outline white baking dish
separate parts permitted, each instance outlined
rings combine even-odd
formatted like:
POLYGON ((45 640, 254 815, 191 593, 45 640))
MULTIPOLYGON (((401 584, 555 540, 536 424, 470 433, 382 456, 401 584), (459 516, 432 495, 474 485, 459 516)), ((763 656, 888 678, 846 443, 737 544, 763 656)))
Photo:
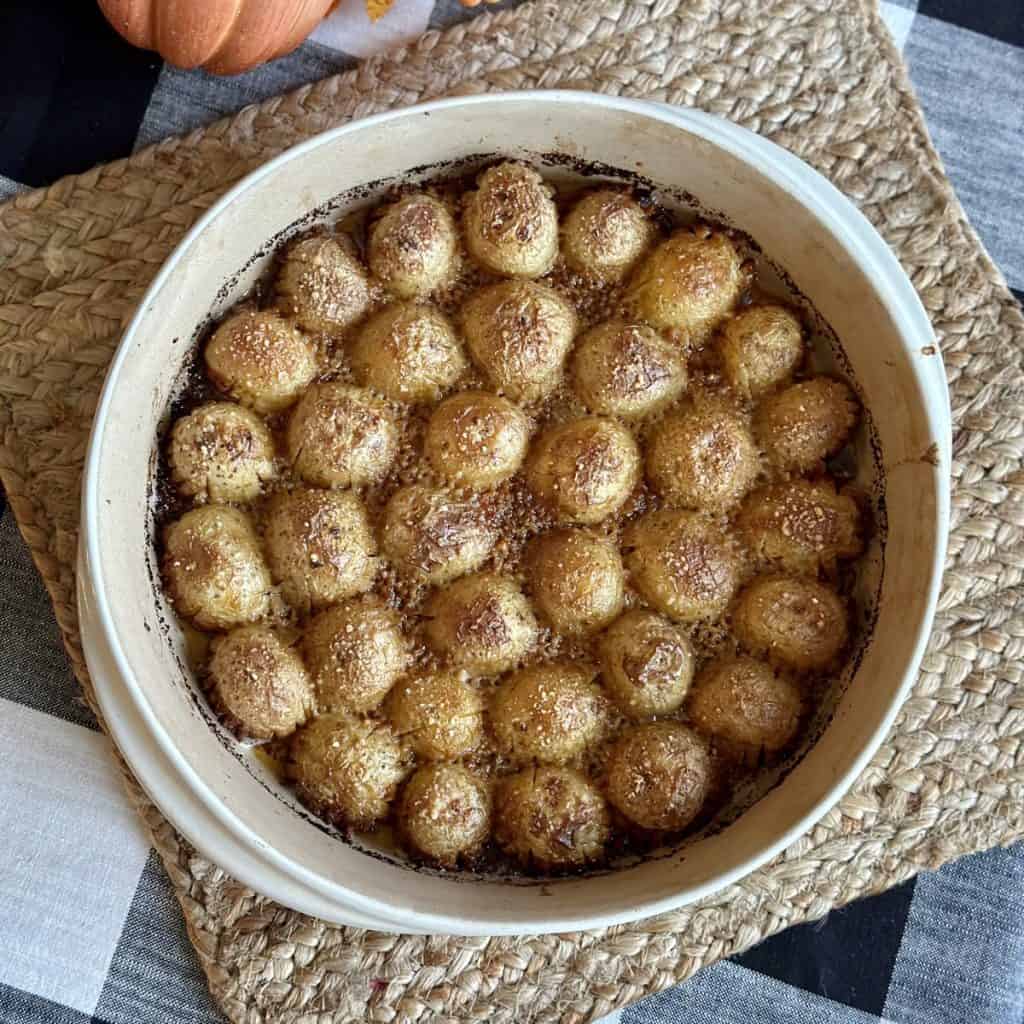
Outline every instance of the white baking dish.
POLYGON ((84 481, 79 599, 87 659, 110 730, 150 796, 186 838, 239 879, 281 902, 336 922, 400 931, 488 934, 565 931, 632 920, 694 900, 750 872, 802 834, 844 794, 880 744, 914 679, 927 638, 941 578, 949 515, 950 413, 944 373, 921 302, 890 251, 858 211, 820 176, 787 153, 741 128, 702 113, 583 93, 537 92, 459 98, 358 121, 295 147, 245 179, 200 220, 165 264, 141 303, 112 364, 94 424, 84 481), (293 806, 285 792, 209 724, 180 661, 181 638, 153 577, 149 493, 157 428, 196 333, 210 310, 223 310, 244 293, 261 270, 269 243, 288 227, 341 192, 454 159, 494 153, 512 155, 557 154, 643 174, 662 186, 684 189, 724 219, 750 233, 834 328, 875 423, 887 526, 877 620, 857 669, 821 737, 785 779, 730 825, 675 852, 616 872, 529 885, 491 880, 459 880, 417 871, 343 843, 293 806))

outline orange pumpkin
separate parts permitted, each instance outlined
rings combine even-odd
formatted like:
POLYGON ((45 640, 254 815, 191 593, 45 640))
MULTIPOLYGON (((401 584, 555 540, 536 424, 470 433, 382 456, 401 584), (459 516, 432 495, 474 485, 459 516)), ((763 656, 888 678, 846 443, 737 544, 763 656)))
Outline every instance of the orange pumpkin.
MULTIPOLYGON (((99 6, 111 25, 129 42, 144 49, 156 50, 168 62, 182 68, 201 67, 216 74, 231 75, 247 70, 294 50, 339 0, 99 0, 99 6)), ((396 0, 364 0, 370 20, 377 20, 393 6, 396 0)), ((465 7, 474 7, 482 3, 496 3, 500 0, 460 0, 465 7)))
POLYGON ((216 74, 235 74, 292 51, 305 39, 333 5, 336 0, 99 0, 99 6, 112 25, 123 37, 136 46, 157 51, 169 63, 185 68, 203 67, 216 74))

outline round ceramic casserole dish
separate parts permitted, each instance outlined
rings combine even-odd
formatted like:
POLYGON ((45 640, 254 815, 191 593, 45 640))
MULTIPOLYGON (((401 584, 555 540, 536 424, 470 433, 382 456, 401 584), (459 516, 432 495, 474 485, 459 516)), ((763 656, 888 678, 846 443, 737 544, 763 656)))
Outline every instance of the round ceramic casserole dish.
POLYGON ((791 155, 741 128, 702 113, 583 93, 539 92, 470 97, 439 102, 358 121, 298 145, 246 178, 201 219, 171 256, 144 297, 112 364, 95 420, 84 482, 79 597, 86 654, 102 707, 116 741, 154 802, 199 850, 250 886, 294 908, 340 923, 394 931, 481 934, 556 932, 626 922, 693 901, 752 871, 808 829, 843 795, 876 750, 914 680, 929 631, 941 578, 949 515, 950 413, 944 373, 923 308, 893 255, 858 211, 821 177, 791 155), (783 779, 734 821, 673 851, 609 872, 536 884, 424 872, 342 841, 299 807, 289 793, 214 726, 186 669, 183 643, 154 571, 151 490, 159 428, 200 329, 248 291, 266 267, 273 244, 292 227, 330 217, 329 202, 342 192, 370 202, 383 183, 429 177, 443 164, 498 154, 556 167, 579 161, 644 176, 665 189, 685 190, 706 213, 749 234, 834 330, 873 421, 879 512, 885 518, 884 545, 876 556, 874 626, 820 736, 783 779))

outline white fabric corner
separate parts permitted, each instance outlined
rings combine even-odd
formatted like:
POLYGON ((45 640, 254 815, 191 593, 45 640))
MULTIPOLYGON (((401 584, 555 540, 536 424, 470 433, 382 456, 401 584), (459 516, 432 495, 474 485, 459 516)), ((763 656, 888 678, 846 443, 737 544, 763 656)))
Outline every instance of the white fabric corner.
POLYGON ((376 21, 371 21, 366 11, 365 0, 342 0, 338 7, 315 29, 310 38, 317 43, 359 58, 363 58, 395 49, 415 40, 427 30, 429 19, 434 7, 434 0, 397 0, 388 12, 376 21))
POLYGON ((128 802, 105 736, 0 697, 0 833, 4 838, 5 868, 0 874, 0 919, 4 927, 0 982, 92 1015, 98 1001, 149 851, 141 826, 128 802))
POLYGON ((881 0, 879 7, 879 12, 898 49, 902 52, 909 37, 916 14, 916 10, 888 0, 881 0))

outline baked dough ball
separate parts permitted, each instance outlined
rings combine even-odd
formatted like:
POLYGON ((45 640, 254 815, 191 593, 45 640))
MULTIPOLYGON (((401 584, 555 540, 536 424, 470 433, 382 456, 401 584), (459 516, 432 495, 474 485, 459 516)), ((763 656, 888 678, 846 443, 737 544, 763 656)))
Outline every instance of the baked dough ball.
POLYGON ((304 723, 313 710, 313 694, 311 681, 301 658, 273 630, 260 626, 244 626, 214 640, 208 669, 216 706, 242 734, 257 739, 267 739, 287 736, 304 723))
POLYGON ((425 296, 441 286, 452 274, 457 242, 457 230, 451 215, 443 204, 431 196, 422 193, 405 196, 386 208, 369 230, 368 259, 371 271, 396 295, 402 298, 425 296))
POLYGON ((224 630, 260 619, 269 612, 271 577, 260 550, 259 542, 248 516, 232 507, 206 506, 190 511, 168 527, 165 536, 164 571, 170 596, 178 613, 192 620, 199 629, 224 630))
POLYGON ((602 858, 609 833, 609 813, 603 797, 579 772, 561 767, 537 766, 501 780, 495 797, 494 834, 499 845, 523 864, 544 870, 579 866, 602 858))
POLYGON ((317 614, 308 625, 303 638, 303 652, 312 675, 318 708, 325 712, 346 710, 362 713, 377 707, 410 663, 410 651, 400 629, 396 613, 372 598, 329 607, 317 614))
POLYGON ((837 560, 856 557, 863 549, 859 523, 860 516, 856 503, 846 494, 838 493, 829 478, 813 481, 799 479, 758 488, 747 497, 735 522, 756 559, 763 563, 774 564, 788 571, 798 573, 831 568, 837 560))
POLYGON ((369 283, 363 267, 347 246, 336 238, 324 235, 303 239, 288 249, 276 283, 279 308, 293 317, 301 327, 310 332, 340 333, 366 315, 371 299, 369 283))
POLYGON ((471 357, 492 387, 516 401, 527 401, 540 398, 551 392, 560 381, 563 364, 571 346, 577 327, 576 312, 560 295, 546 285, 524 281, 509 281, 483 288, 472 295, 465 303, 462 310, 463 329, 471 357))
POLYGON ((370 319, 359 332, 350 350, 350 357, 354 372, 362 384, 392 399, 409 402, 435 402, 451 387, 468 366, 463 350, 448 319, 436 308, 422 303, 407 302, 390 305, 370 319))
POLYGON ((451 671, 409 677, 398 683, 390 693, 387 703, 387 712, 396 734, 402 737, 421 758, 436 761, 454 760, 469 754, 483 742, 483 703, 479 692, 451 671))
POLYGON ((614 189, 602 189, 589 193, 578 201, 565 219, 562 235, 562 251, 567 264, 574 269, 591 276, 608 280, 619 280, 630 272, 655 239, 656 229, 643 207, 627 192, 614 189))
POLYGON ((723 612, 737 589, 741 568, 740 556, 730 541, 710 519, 698 513, 666 509, 650 512, 627 529, 623 539, 627 551, 626 566, 638 591, 655 608, 677 621, 690 622, 714 618, 723 612))
POLYGON ((483 391, 466 391, 454 395, 440 404, 431 417, 426 429, 424 451, 435 471, 444 477, 477 489, 486 488, 501 482, 515 473, 525 457, 530 433, 529 421, 517 407, 505 399, 483 391))
POLYGON ((788 379, 799 368, 805 353, 802 328, 799 320, 787 307, 771 304, 751 306, 739 312, 723 325, 719 347, 725 380, 741 394, 756 397, 788 379))
POLYGON ((536 499, 548 509, 558 522, 588 524, 597 523, 620 509, 630 496, 640 477, 640 453, 632 434, 614 419, 589 415, 546 430, 535 442, 526 466, 527 482, 536 499))
POLYGON ((845 603, 832 588, 811 578, 787 576, 763 576, 757 578, 740 592, 732 617, 733 631, 739 643, 752 652, 787 667, 802 671, 820 670, 830 665, 845 645, 848 637, 848 618, 845 603))
POLYGON ((690 717, 697 727, 704 732, 759 751, 775 752, 786 746, 796 733, 801 713, 801 696, 792 682, 780 676, 766 663, 747 657, 740 657, 715 662, 703 669, 695 683, 690 704, 690 717))
POLYGON ((647 448, 645 467, 647 478, 658 493, 671 505, 720 511, 732 506, 752 487, 759 473, 759 456, 747 425, 741 417, 717 402, 705 402, 666 416, 654 429, 647 448))
POLYGON ((749 283, 750 275, 735 247, 726 234, 699 226, 678 231, 656 248, 639 266, 630 280, 625 297, 628 307, 639 317, 657 329, 671 329, 683 333, 689 342, 700 345, 733 309, 749 283))
POLYGON ((621 615, 598 641, 604 686, 621 710, 632 719, 671 714, 681 706, 690 687, 694 670, 694 655, 688 640, 678 627, 658 614, 645 610, 634 610, 621 615))
POLYGON ((356 829, 371 828, 387 815, 389 806, 399 786, 411 768, 411 758, 408 751, 385 722, 353 717, 343 711, 319 716, 295 733, 290 744, 288 770, 302 802, 330 820, 356 829))
POLYGON ((341 383, 332 382, 312 385, 292 411, 287 428, 287 446, 294 473, 308 483, 322 487, 360 487, 377 482, 386 475, 396 457, 398 446, 398 429, 394 417, 385 404, 367 391, 341 383))
POLYGON ((520 670, 501 685, 494 697, 491 709, 492 729, 501 751, 518 763, 533 761, 562 764, 574 758, 599 740, 607 724, 608 706, 598 687, 591 682, 592 673, 579 665, 552 663, 520 670))
POLYGON ((626 817, 643 828, 658 830, 681 830, 691 823, 701 810, 710 789, 712 772, 711 761, 704 740, 685 726, 673 720, 639 725, 620 737, 610 752, 607 769, 607 788, 609 801, 626 817))
POLYGON ((425 582, 438 586, 475 570, 487 559, 498 540, 498 527, 492 512, 475 496, 464 496, 418 483, 400 489, 391 498, 385 512, 382 537, 384 553, 402 569, 425 582))
POLYGON ((274 413, 285 409, 297 399, 318 373, 316 350, 312 343, 286 319, 276 312, 247 310, 233 315, 218 327, 204 349, 207 374, 216 386, 243 404, 261 413, 274 413))
POLYGON ((250 502, 259 496, 265 482, 276 477, 274 439, 264 422, 250 410, 231 402, 212 402, 204 405, 176 421, 171 432, 169 455, 171 474, 179 492, 200 502, 250 502))
POLYGON ((583 530, 561 529, 544 534, 534 540, 528 549, 526 561, 527 577, 532 598, 544 618, 556 632, 569 636, 581 636, 597 632, 617 617, 623 606, 625 580, 621 557, 616 546, 608 540, 583 530))
POLYGON ((592 412, 631 418, 642 417, 658 411, 673 402, 685 389, 687 382, 686 362, 681 351, 648 326, 617 320, 601 324, 584 334, 577 344, 573 361, 573 381, 576 394, 592 412))
POLYGON ((558 221, 556 208, 549 188, 537 172, 520 164, 508 162, 486 169, 477 180, 477 189, 466 196, 464 211, 464 232, 467 249, 473 258, 487 270, 503 276, 533 278, 543 275, 553 266, 558 250, 558 221))
POLYGON ((757 410, 754 426, 758 442, 773 465, 784 471, 806 472, 819 466, 823 460, 839 451, 846 443, 857 421, 860 408, 850 388, 842 381, 826 377, 817 377, 807 381, 795 384, 778 393, 765 398, 757 410))
POLYGON ((273 497, 269 506, 265 535, 271 570, 287 601, 300 611, 340 601, 370 589, 378 568, 376 545, 363 503, 352 492, 332 492, 310 489, 299 489, 273 497))
POLYGON ((403 837, 416 852, 443 866, 453 867, 460 858, 476 853, 490 834, 491 800, 489 788, 483 780, 461 765, 453 764, 429 764, 418 769, 405 785, 398 806, 398 820, 403 837))
POLYGON ((427 639, 438 654, 446 657, 451 664, 477 674, 496 674, 514 667, 531 648, 536 638, 537 624, 529 604, 512 579, 493 573, 481 573, 460 579, 434 594, 425 609, 427 639))

